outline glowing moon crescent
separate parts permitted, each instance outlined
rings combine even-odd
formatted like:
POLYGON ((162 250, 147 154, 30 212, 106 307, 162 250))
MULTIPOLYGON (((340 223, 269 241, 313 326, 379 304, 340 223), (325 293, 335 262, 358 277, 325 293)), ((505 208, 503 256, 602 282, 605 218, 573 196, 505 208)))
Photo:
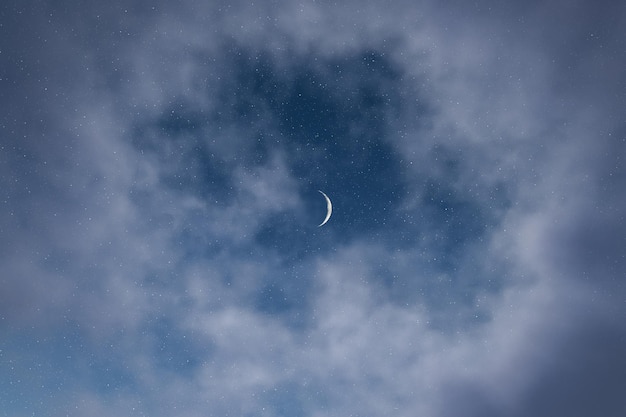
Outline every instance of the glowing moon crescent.
POLYGON ((331 216, 332 212, 332 204, 330 199, 325 193, 320 190, 318 190, 324 197, 326 201, 327 205, 327 211, 326 216, 324 220, 318 227, 320 227, 327 223, 331 216))

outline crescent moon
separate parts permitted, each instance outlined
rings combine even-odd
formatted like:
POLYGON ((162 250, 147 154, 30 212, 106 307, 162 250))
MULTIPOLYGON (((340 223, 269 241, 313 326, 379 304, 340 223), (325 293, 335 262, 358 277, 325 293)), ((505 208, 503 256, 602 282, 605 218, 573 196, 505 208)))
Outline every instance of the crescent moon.
POLYGON ((330 199, 325 193, 320 190, 318 190, 324 197, 326 201, 327 205, 327 212, 324 221, 320 224, 317 226, 320 227, 327 223, 331 216, 332 212, 332 204, 330 199))

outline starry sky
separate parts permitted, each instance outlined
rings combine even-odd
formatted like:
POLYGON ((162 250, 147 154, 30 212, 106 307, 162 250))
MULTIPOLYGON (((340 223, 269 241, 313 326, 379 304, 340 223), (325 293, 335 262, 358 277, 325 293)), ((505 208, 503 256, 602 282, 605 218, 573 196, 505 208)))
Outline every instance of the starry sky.
POLYGON ((210 416, 315 417, 333 416, 466 417, 620 417, 626 414, 626 71, 626 3, 614 1, 546 1, 324 0, 36 1, 7 0, 0 7, 0 414, 6 417, 210 416), (333 215, 322 228, 327 205, 319 189, 333 200, 333 215))

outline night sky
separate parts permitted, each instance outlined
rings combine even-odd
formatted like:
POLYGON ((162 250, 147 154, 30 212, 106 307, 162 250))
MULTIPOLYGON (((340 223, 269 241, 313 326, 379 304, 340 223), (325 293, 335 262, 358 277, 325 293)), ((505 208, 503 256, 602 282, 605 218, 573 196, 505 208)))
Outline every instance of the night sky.
POLYGON ((0 7, 0 416, 93 417, 125 416, 400 417, 624 417, 626 405, 626 3, 617 1, 301 1, 29 1, 5 0, 0 7), (319 189, 331 198, 334 212, 325 226, 326 203, 319 189))

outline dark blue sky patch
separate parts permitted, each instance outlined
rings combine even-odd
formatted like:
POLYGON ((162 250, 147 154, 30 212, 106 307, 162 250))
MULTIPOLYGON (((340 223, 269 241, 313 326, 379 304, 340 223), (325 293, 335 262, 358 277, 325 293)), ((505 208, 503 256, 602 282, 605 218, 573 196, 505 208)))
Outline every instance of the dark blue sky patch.
MULTIPOLYGON (((261 56, 251 67, 238 66, 238 84, 250 87, 243 90, 253 96, 242 98, 246 103, 255 103, 269 112, 269 117, 276 123, 283 140, 278 142, 287 152, 287 162, 292 173, 306 185, 321 188, 330 196, 337 208, 332 226, 347 238, 373 230, 392 212, 391 207, 404 193, 402 174, 396 168, 397 156, 386 139, 387 117, 392 108, 391 102, 398 101, 402 82, 399 71, 394 71, 391 63, 377 53, 367 51, 341 60, 329 59, 325 61, 312 56, 287 70, 273 67, 270 59, 261 56)), ((269 141, 260 141, 261 146, 276 147, 276 137, 269 141)))

